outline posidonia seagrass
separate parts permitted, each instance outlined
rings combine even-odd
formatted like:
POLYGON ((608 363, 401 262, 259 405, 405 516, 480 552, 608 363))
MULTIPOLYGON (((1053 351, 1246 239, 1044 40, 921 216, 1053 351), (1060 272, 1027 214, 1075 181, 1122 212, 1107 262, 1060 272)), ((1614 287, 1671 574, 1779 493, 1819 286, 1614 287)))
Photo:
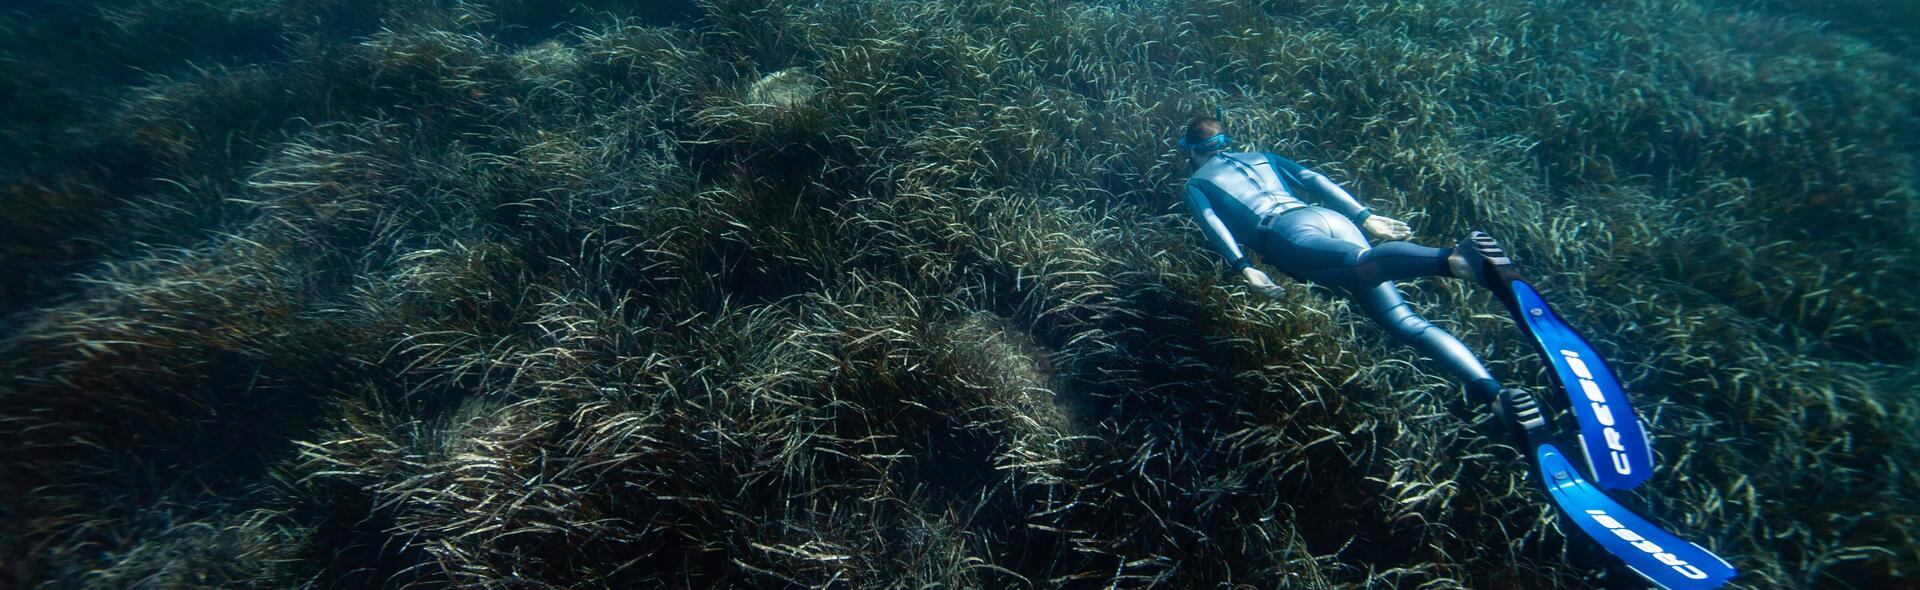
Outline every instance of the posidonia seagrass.
MULTIPOLYGON (((1548 588, 1632 584, 1632 576, 1556 521, 1496 426, 1430 367, 1324 292, 1297 284, 1278 302, 1228 284, 1181 207, 1172 135, 1185 118, 1224 105, 1241 142, 1315 165, 1438 245, 1474 229, 1492 230, 1621 372, 1653 430, 1662 470, 1628 501, 1647 515, 1735 560, 1741 587, 1888 587, 1920 572, 1915 394, 1920 314, 1913 16, 1901 3, 1495 0, 1011 2, 705 0, 697 3, 375 0, 120 0, 29 4, 0 17, 0 328, 0 587, 651 587, 1548 588)), ((1539 387, 1545 376, 1491 298, 1454 281, 1404 285, 1422 312, 1478 349, 1507 383, 1539 387)))

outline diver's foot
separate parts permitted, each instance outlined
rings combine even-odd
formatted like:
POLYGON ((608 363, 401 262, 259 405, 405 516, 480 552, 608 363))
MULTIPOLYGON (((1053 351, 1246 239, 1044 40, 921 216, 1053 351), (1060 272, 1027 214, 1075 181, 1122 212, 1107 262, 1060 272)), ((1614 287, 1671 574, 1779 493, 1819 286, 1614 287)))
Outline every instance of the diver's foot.
POLYGON ((1466 385, 1466 390, 1469 401, 1475 404, 1485 404, 1498 408, 1504 387, 1496 380, 1492 378, 1484 378, 1471 381, 1466 385))
POLYGON ((1448 258, 1449 268, 1454 277, 1471 280, 1490 289, 1498 289, 1499 282, 1514 274, 1512 261, 1494 239, 1484 232, 1474 231, 1456 245, 1448 258))

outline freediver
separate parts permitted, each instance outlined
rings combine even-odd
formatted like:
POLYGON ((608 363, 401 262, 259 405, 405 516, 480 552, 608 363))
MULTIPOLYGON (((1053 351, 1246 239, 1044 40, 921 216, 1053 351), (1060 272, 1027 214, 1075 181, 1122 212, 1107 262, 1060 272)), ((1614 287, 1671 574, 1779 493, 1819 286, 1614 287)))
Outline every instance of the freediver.
POLYGON ((1599 488, 1630 489, 1646 479, 1654 468, 1651 444, 1617 380, 1591 345, 1558 318, 1519 273, 1493 238, 1475 230, 1450 249, 1414 245, 1409 225, 1374 213, 1329 178, 1278 155, 1264 152, 1228 152, 1232 141, 1219 117, 1192 119, 1177 145, 1190 164, 1184 197, 1211 244, 1251 288, 1273 297, 1282 291, 1264 271, 1254 267, 1240 246, 1244 242, 1261 255, 1262 261, 1295 278, 1340 288, 1392 335, 1438 361, 1455 378, 1465 383, 1471 401, 1488 403, 1529 458, 1555 504, 1582 531, 1648 581, 1671 590, 1711 590, 1737 575, 1734 567, 1710 551, 1669 533, 1606 496, 1599 488), (1491 290, 1507 304, 1517 324, 1535 342, 1561 389, 1566 391, 1581 428, 1578 451, 1600 487, 1586 480, 1555 442, 1549 418, 1527 389, 1503 388, 1463 343, 1418 315, 1401 295, 1393 281, 1428 276, 1468 279, 1491 290), (1384 241, 1376 246, 1368 242, 1367 235, 1384 241), (1300 197, 1313 197, 1320 205, 1310 205, 1300 197))
POLYGON ((1199 117, 1190 121, 1177 145, 1189 164, 1190 177, 1184 186, 1185 199, 1207 239, 1250 288, 1272 297, 1283 291, 1267 273, 1253 266, 1240 245, 1245 244, 1260 254, 1263 262, 1294 278, 1340 288, 1362 307, 1368 316, 1402 342, 1437 360, 1449 374, 1465 384, 1470 400, 1498 405, 1504 389, 1472 352, 1455 337, 1416 314, 1392 281, 1431 276, 1467 279, 1492 289, 1501 266, 1512 264, 1488 234, 1473 232, 1451 249, 1424 246, 1405 241, 1413 236, 1409 224, 1371 211, 1331 179, 1277 154, 1262 152, 1228 152, 1232 141, 1219 118, 1199 117), (1317 197, 1318 206, 1303 201, 1301 195, 1317 197), (1365 236, 1387 241, 1375 246, 1365 236))

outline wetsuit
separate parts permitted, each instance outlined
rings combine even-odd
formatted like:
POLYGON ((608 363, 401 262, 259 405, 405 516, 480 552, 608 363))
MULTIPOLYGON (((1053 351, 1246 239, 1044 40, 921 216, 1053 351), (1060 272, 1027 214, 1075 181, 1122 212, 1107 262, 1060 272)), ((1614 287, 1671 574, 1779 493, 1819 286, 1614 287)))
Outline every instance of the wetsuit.
POLYGON ((1450 250, 1397 241, 1371 247, 1357 224, 1371 214, 1360 202, 1329 179, 1275 153, 1219 153, 1199 168, 1185 184, 1185 198, 1213 247, 1230 261, 1235 271, 1251 266, 1239 243, 1254 247, 1267 263, 1295 278, 1346 289, 1372 319, 1399 339, 1440 362, 1448 372, 1465 383, 1473 396, 1490 401, 1500 388, 1488 371, 1463 343, 1415 313, 1391 281, 1427 276, 1452 276, 1447 260, 1450 250), (1298 197, 1301 192, 1318 197, 1321 206, 1310 205, 1298 197))

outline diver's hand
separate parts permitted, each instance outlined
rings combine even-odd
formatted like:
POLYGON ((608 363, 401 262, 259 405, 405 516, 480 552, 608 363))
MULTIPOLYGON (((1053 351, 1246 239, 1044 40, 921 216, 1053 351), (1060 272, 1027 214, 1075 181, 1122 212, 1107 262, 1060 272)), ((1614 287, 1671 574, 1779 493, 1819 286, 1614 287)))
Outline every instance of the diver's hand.
POLYGON ((1265 272, 1253 267, 1249 267, 1242 270, 1242 274, 1250 288, 1270 298, 1277 298, 1284 294, 1284 289, 1273 281, 1265 272))
POLYGON ((1376 214, 1366 218, 1362 225, 1363 230, 1370 236, 1378 240, 1391 241, 1407 240, 1413 236, 1410 226, 1404 222, 1381 215, 1376 214))

